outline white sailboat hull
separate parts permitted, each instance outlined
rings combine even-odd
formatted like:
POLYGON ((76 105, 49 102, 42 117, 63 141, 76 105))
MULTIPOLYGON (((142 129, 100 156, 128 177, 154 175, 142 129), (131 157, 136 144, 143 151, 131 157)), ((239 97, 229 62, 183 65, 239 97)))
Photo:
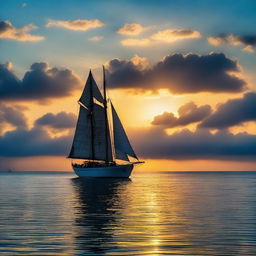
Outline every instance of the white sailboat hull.
POLYGON ((129 164, 125 165, 120 165, 103 167, 87 168, 77 167, 73 166, 74 171, 78 177, 86 177, 105 178, 127 178, 131 175, 134 165, 132 164, 129 164))

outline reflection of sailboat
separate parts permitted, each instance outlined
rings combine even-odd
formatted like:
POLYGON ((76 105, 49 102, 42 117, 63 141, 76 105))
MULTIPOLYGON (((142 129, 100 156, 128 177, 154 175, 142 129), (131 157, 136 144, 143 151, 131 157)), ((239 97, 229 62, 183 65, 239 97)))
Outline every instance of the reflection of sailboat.
POLYGON ((74 170, 77 175, 81 177, 129 177, 135 164, 141 163, 133 150, 124 129, 112 103, 109 104, 106 97, 106 91, 105 72, 103 67, 104 81, 104 98, 102 95, 90 71, 84 90, 79 100, 80 110, 75 133, 73 142, 69 158, 76 159, 81 159, 85 160, 80 164, 76 162, 72 164, 74 170), (136 161, 130 161, 130 158, 136 159, 136 161), (111 113, 107 113, 110 106, 111 113))
POLYGON ((120 194, 125 194, 126 187, 132 181, 129 179, 84 179, 74 178, 72 181, 78 203, 75 208, 75 221, 74 225, 76 230, 75 243, 76 247, 75 250, 79 251, 79 255, 105 255, 106 252, 111 250, 117 246, 114 236, 115 236, 113 226, 119 226, 118 222, 122 216, 119 209, 123 209, 122 202, 120 194))

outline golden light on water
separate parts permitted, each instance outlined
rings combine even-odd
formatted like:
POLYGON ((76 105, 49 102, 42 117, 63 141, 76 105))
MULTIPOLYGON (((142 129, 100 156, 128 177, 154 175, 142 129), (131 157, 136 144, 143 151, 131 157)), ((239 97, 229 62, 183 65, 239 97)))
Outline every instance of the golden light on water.
POLYGON ((1 188, 6 196, 0 198, 2 205, 10 204, 0 212, 3 221, 0 230, 6 234, 2 239, 4 244, 13 246, 2 248, 6 255, 16 255, 20 252, 35 255, 35 248, 41 251, 46 250, 45 255, 67 256, 72 255, 155 255, 229 255, 231 250, 236 255, 254 255, 254 246, 254 230, 251 225, 254 215, 254 198, 251 194, 255 175, 251 173, 227 173, 223 174, 215 173, 157 173, 137 173, 131 180, 105 179, 80 179, 68 174, 20 174, 16 173, 1 175, 1 188))

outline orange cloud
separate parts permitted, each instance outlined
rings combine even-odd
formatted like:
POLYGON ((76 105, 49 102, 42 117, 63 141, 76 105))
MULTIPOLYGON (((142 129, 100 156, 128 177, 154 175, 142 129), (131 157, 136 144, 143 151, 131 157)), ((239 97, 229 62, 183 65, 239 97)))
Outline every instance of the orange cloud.
POLYGON ((245 35, 245 36, 229 34, 224 34, 219 36, 213 37, 208 37, 207 39, 210 44, 215 46, 219 46, 223 44, 227 44, 237 46, 242 46, 244 47, 243 50, 249 52, 249 53, 253 53, 256 45, 256 36, 254 35, 245 35))
POLYGON ((124 35, 129 35, 133 36, 138 35, 144 31, 148 29, 149 28, 144 27, 141 25, 137 23, 132 23, 130 24, 126 24, 122 27, 117 30, 117 33, 124 35))
POLYGON ((143 70, 149 67, 149 63, 147 59, 148 58, 137 56, 139 55, 135 55, 135 56, 130 59, 130 60, 138 69, 139 70, 143 70))
POLYGON ((197 106, 194 102, 190 102, 183 105, 178 109, 179 117, 177 117, 171 112, 165 112, 159 115, 155 116, 151 124, 160 126, 165 127, 169 127, 171 128, 181 126, 185 126, 190 124, 199 122, 203 120, 210 115, 211 111, 211 107, 208 105, 197 106))
POLYGON ((218 46, 222 44, 223 42, 223 40, 221 38, 217 37, 208 37, 207 39, 210 44, 216 46, 218 46))
POLYGON ((27 41, 34 41, 32 42, 40 41, 45 39, 43 36, 33 35, 29 33, 30 30, 38 28, 38 27, 32 24, 29 24, 20 28, 18 28, 14 27, 10 21, 1 21, 0 24, 0 38, 26 42, 27 41))
POLYGON ((68 21, 60 20, 49 20, 47 24, 46 23, 46 27, 62 27, 71 30, 80 31, 84 31, 95 28, 104 26, 105 24, 101 21, 97 19, 92 20, 88 20, 84 19, 85 20, 78 19, 76 20, 71 20, 73 21, 66 20, 68 21))
POLYGON ((169 29, 165 30, 159 31, 146 38, 142 38, 138 39, 130 38, 122 40, 121 39, 121 44, 124 46, 149 46, 160 43, 170 43, 174 42, 178 40, 191 39, 196 38, 200 38, 201 36, 200 32, 195 30, 184 29, 180 29, 174 30, 169 29))
POLYGON ((167 43, 171 43, 178 40, 196 38, 200 38, 201 36, 200 32, 195 30, 184 29, 180 29, 174 30, 169 29, 165 30, 159 31, 152 35, 151 36, 150 38, 153 40, 162 42, 167 43))

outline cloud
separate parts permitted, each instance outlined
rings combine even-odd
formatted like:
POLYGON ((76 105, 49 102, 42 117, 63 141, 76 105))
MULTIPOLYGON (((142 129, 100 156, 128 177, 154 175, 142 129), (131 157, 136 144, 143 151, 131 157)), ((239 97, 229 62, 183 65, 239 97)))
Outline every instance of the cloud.
POLYGON ((85 20, 79 19, 75 20, 71 20, 73 21, 66 20, 68 21, 62 20, 49 20, 47 24, 46 23, 46 27, 62 27, 70 30, 79 31, 87 31, 87 30, 95 28, 104 26, 105 24, 101 21, 97 19, 90 20, 84 19, 85 20))
MULTIPOLYGON (((246 133, 242 133, 234 135, 226 130, 221 130, 214 134, 210 133, 208 129, 198 129, 194 132, 184 129, 169 136, 164 130, 164 127, 158 126, 152 126, 148 128, 133 128, 129 133, 134 146, 139 155, 144 158, 185 160, 190 159, 208 159, 231 160, 239 161, 250 160, 255 161, 256 151, 256 135, 251 135, 246 133)), ((50 136, 45 126, 49 126, 57 128, 71 126, 71 123, 62 122, 59 114, 51 115, 48 113, 34 123, 34 127, 30 129, 19 127, 15 130, 6 132, 4 135, 0 136, 0 150, 0 157, 15 157, 38 156, 56 156, 60 155, 65 156, 69 152, 73 136, 71 134, 54 137, 50 136), (15 147, 12 145, 19 145, 19 147, 15 147)), ((187 107, 182 107, 180 112, 186 111, 187 107)), ((68 114, 64 113, 65 121, 68 114)))
POLYGON ((178 160, 201 159, 208 159, 229 160, 240 161, 249 160, 256 161, 256 135, 251 135, 246 133, 242 133, 234 135, 225 130, 220 131, 212 135, 208 130, 202 129, 198 129, 194 132, 184 129, 180 132, 175 133, 171 135, 167 135, 161 127, 154 126, 149 128, 134 129, 130 134, 135 149, 139 156, 143 158, 158 159, 173 159, 178 160))
POLYGON ((65 129, 74 128, 76 124, 76 116, 72 113, 60 112, 56 114, 48 113, 39 118, 35 121, 35 125, 38 126, 46 126, 57 129, 65 129))
POLYGON ((128 46, 143 47, 150 46, 155 44, 164 43, 171 43, 180 40, 196 38, 200 38, 201 36, 200 32, 196 31, 197 30, 181 29, 169 29, 165 30, 159 31, 146 38, 136 38, 138 39, 130 38, 121 40, 121 44, 124 46, 128 46))
POLYGON ((222 44, 226 44, 242 46, 245 47, 242 49, 248 52, 254 52, 254 49, 256 45, 256 35, 241 35, 225 34, 221 34, 221 35, 214 37, 208 37, 208 42, 211 44, 215 46, 218 46, 222 44))
POLYGON ((95 36, 88 39, 90 41, 101 41, 103 38, 103 36, 95 36))
POLYGON ((143 69, 149 68, 150 65, 147 59, 148 58, 137 56, 139 55, 134 55, 136 56, 133 56, 130 60, 131 63, 136 66, 138 70, 145 70, 143 69))
POLYGON ((38 126, 29 130, 25 129, 17 129, 13 131, 6 132, 3 136, 0 136, 0 148, 4 150, 0 150, 0 156, 5 157, 15 157, 38 156, 48 156, 52 155, 56 156, 61 155, 67 155, 69 150, 72 139, 70 135, 53 138, 48 134, 46 130, 39 126, 38 126), (17 144, 19 146, 13 146, 17 144))
POLYGON ((18 28, 14 27, 10 21, 6 20, 7 21, 0 21, 0 39, 9 39, 13 40, 26 42, 30 41, 33 42, 40 41, 45 39, 43 36, 33 35, 28 32, 31 32, 29 31, 37 28, 38 27, 32 24, 27 25, 20 28, 18 28))
POLYGON ((4 150, 0 150, 0 157, 15 157, 38 156, 50 156, 67 155, 70 149, 73 136, 70 132, 68 135, 55 136, 58 131, 64 129, 75 128, 76 119, 75 115, 72 113, 61 112, 56 114, 48 113, 34 121, 34 128, 28 129, 27 125, 27 120, 23 113, 18 110, 18 106, 14 108, 0 106, 0 125, 2 120, 7 121, 17 127, 16 130, 8 131, 3 134, 0 138, 0 148, 4 150), (57 129, 54 133, 54 137, 50 136, 47 128, 57 129), (19 147, 15 147, 12 145, 19 145, 19 147), (1 115, 3 111, 4 115, 1 115))
MULTIPOLYGON (((13 65, 12 62, 8 61, 3 64, 2 65, 4 65, 7 69, 11 71, 13 70, 13 65)), ((1 65, 1 64, 0 64, 1 65)))
POLYGON ((131 60, 125 60, 113 59, 107 64, 109 84, 114 88, 127 88, 131 89, 156 91, 159 89, 167 89, 172 93, 177 94, 206 92, 227 92, 234 93, 243 91, 246 86, 246 81, 238 77, 240 73, 240 69, 237 61, 228 58, 222 53, 212 53, 204 55, 190 54, 185 55, 181 54, 173 54, 165 56, 163 60, 158 62, 150 68, 150 67, 143 69, 131 60))
POLYGON ((179 115, 179 117, 175 117, 173 113, 164 112, 163 114, 154 117, 154 119, 152 122, 153 125, 158 125, 166 127, 171 128, 179 126, 185 126, 189 124, 201 121, 207 117, 211 112, 211 108, 209 105, 205 105, 197 107, 194 102, 190 102, 180 107, 178 111, 179 115))
MULTIPOLYGON (((143 158, 160 159, 173 159, 177 160, 200 159, 208 159, 229 160, 242 161, 246 160, 255 161, 256 151, 256 135, 251 135, 246 133, 242 133, 234 135, 226 130, 221 130, 214 134, 210 133, 209 130, 202 129, 198 129, 194 132, 184 129, 171 135, 166 134, 163 127, 156 126, 152 126, 148 128, 133 128, 129 133, 136 152, 143 158)), ((71 134, 58 137, 51 137, 43 125, 35 125, 31 130, 20 128, 13 131, 6 132, 4 135, 0 136, 0 149, 0 157, 15 157, 38 156, 65 156, 69 152, 73 136, 71 134), (19 145, 19 147, 15 147, 12 145, 19 145)))
POLYGON ((200 32, 195 30, 185 29, 178 29, 174 30, 170 29, 165 30, 159 31, 149 37, 153 40, 166 43, 170 43, 174 42, 178 40, 189 39, 196 38, 200 38, 201 36, 200 32))
POLYGON ((112 88, 138 88, 142 86, 145 81, 144 74, 144 70, 141 70, 141 66, 136 64, 131 60, 128 61, 116 59, 112 59, 107 65, 108 83, 112 88))
POLYGON ((244 122, 251 121, 256 121, 256 93, 251 92, 253 93, 248 93, 243 96, 243 98, 230 100, 223 104, 219 106, 217 110, 215 112, 202 122, 201 127, 214 128, 221 129, 230 127, 236 125, 238 125, 244 122))
POLYGON ((70 69, 60 69, 55 67, 53 68, 48 65, 49 64, 43 62, 39 63, 32 63, 30 70, 26 72, 22 80, 19 80, 15 75, 13 71, 5 64, 0 64, 0 100, 43 100, 47 99, 63 97, 71 95, 74 90, 79 89, 81 85, 81 81, 77 75, 73 73, 70 69))
POLYGON ((148 29, 147 27, 143 27, 141 24, 135 23, 132 23, 128 24, 124 24, 124 26, 118 29, 117 32, 118 33, 123 35, 127 35, 134 36, 141 34, 144 31, 148 29))
POLYGON ((24 108, 20 106, 16 105, 12 106, 8 106, 3 104, 0 104, 0 127, 3 127, 4 123, 7 123, 12 125, 18 128, 26 128, 27 126, 27 119, 23 113, 24 108))

